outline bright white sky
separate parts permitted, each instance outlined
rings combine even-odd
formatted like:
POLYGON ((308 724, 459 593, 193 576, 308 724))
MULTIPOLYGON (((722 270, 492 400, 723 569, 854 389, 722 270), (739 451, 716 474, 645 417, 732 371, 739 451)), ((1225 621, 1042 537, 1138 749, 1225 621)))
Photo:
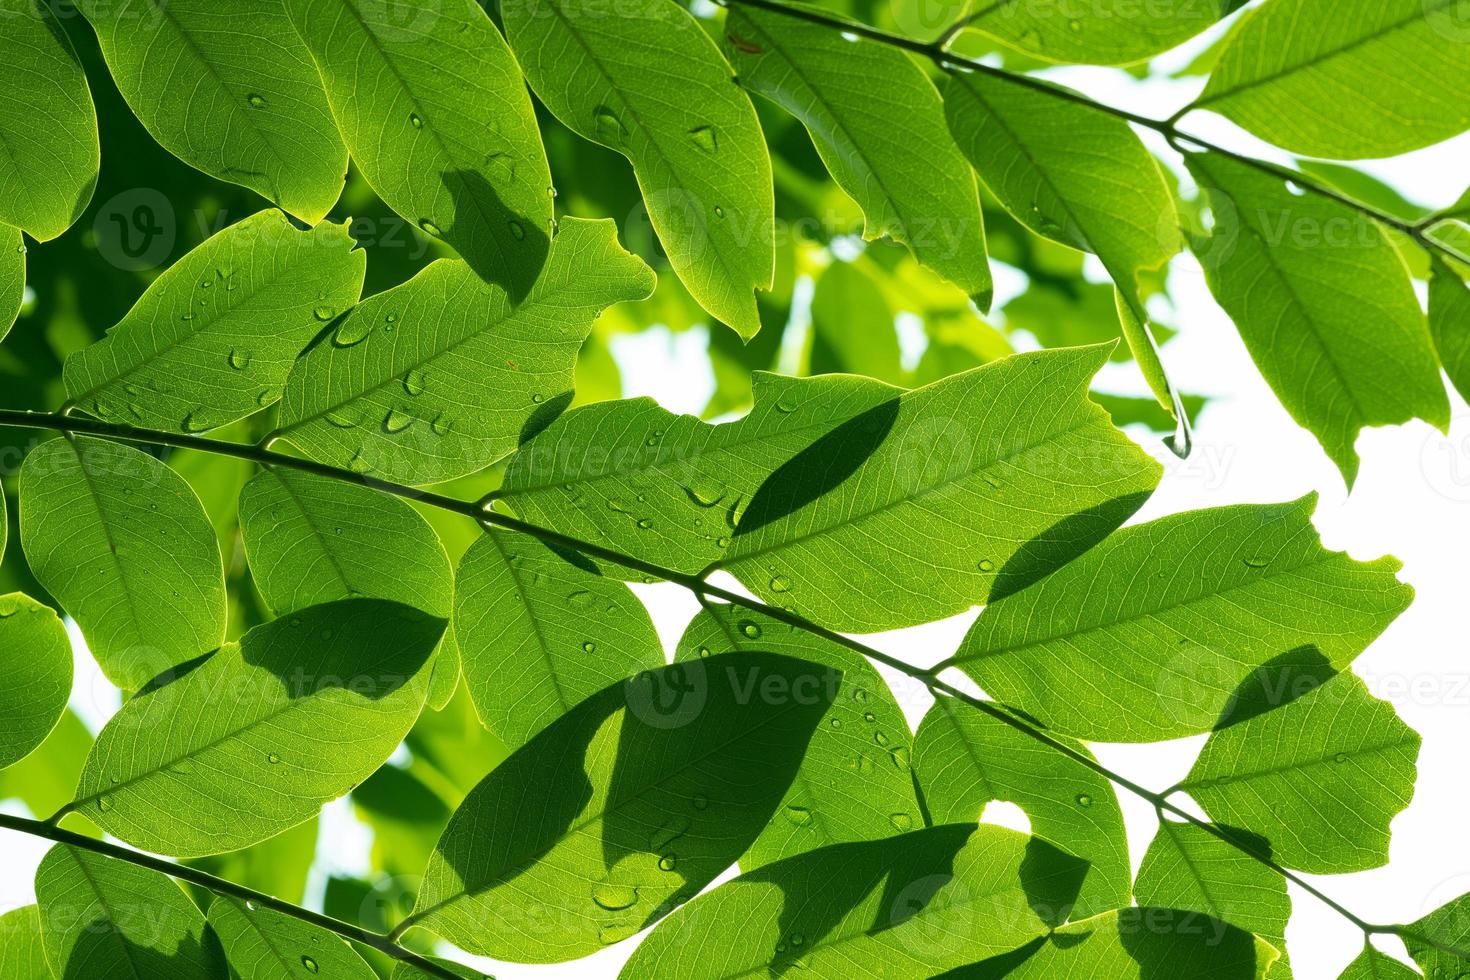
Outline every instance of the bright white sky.
MULTIPOLYGON (((1470 840, 1463 816, 1470 811, 1470 782, 1465 779, 1465 747, 1470 745, 1470 657, 1463 624, 1470 583, 1470 408, 1452 393, 1454 421, 1448 440, 1423 423, 1365 432, 1357 444, 1364 463, 1352 497, 1311 436, 1292 422, 1261 379, 1230 322, 1215 304, 1192 257, 1183 256, 1172 267, 1170 285, 1177 307, 1165 318, 1182 332, 1164 349, 1168 367, 1184 390, 1213 396, 1198 422, 1194 456, 1179 462, 1151 437, 1143 442, 1168 468, 1160 488, 1138 517, 1143 520, 1201 507, 1287 500, 1315 491, 1322 498, 1314 519, 1328 546, 1367 560, 1389 552, 1404 561, 1401 577, 1417 590, 1417 600, 1361 658, 1354 669, 1424 737, 1414 803, 1395 820, 1390 866, 1373 871, 1315 879, 1319 887, 1370 922, 1407 922, 1470 890, 1470 840)), ((699 412, 713 387, 701 330, 679 335, 656 329, 617 344, 626 395, 650 395, 675 411, 699 412)), ((1362 938, 1351 925, 1311 897, 1293 890, 1294 916, 1287 936, 1296 976, 1303 980, 1331 980, 1359 952, 1362 938)), ((1397 160, 1362 165, 1425 206, 1446 206, 1457 199, 1470 181, 1468 136, 1397 160)), ((1162 117, 1188 101, 1198 83, 1138 82, 1123 73, 1098 69, 1064 69, 1053 75, 1103 101, 1162 117)), ((1149 787, 1170 786, 1186 773, 1203 737, 1155 745, 1094 747, 1103 762, 1149 787)), ((341 801, 327 808, 323 829, 324 853, 312 875, 318 890, 328 874, 365 872, 369 836, 341 801)), ((919 664, 936 663, 956 647, 972 615, 869 639, 874 645, 919 664)), ((30 879, 46 847, 18 834, 0 839, 0 912, 35 901, 30 879)), ((563 980, 614 977, 633 947, 626 943, 572 964, 530 967, 482 963, 501 980, 563 980)), ((94 729, 116 710, 117 695, 99 674, 76 635, 78 673, 73 705, 94 729)), ((696 607, 673 586, 640 587, 669 650, 696 607)), ((1258 156, 1286 159, 1214 116, 1189 119, 1194 132, 1258 156)), ((1155 830, 1153 809, 1122 795, 1135 868, 1155 830)), ((916 724, 930 702, 924 691, 888 675, 911 723, 916 724)), ((1109 365, 1100 382, 1111 391, 1145 393, 1132 367, 1109 365)), ((1204 39, 1160 59, 1163 68, 1185 64, 1204 39)), ((988 809, 986 818, 1015 824, 1019 811, 1003 806, 988 809)), ((998 273, 1002 302, 1019 283, 998 273)), ((1406 959, 1397 940, 1380 940, 1385 951, 1406 959)), ((14 800, 0 806, 25 812, 14 800)))

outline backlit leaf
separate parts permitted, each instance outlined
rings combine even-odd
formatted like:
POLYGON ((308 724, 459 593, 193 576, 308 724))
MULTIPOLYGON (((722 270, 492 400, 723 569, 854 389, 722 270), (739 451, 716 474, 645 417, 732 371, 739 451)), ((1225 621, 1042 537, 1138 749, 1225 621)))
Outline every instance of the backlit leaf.
POLYGON ((1403 936, 1404 942, 1414 960, 1432 980, 1442 977, 1454 978, 1462 974, 1470 963, 1470 895, 1463 895, 1404 927, 1403 936))
POLYGON ((12 980, 53 980, 54 975, 45 957, 38 906, 31 905, 13 909, 0 917, 0 975, 12 980))
POLYGON ((264 907, 257 907, 235 898, 220 895, 209 907, 208 923, 219 939, 230 967, 241 980, 308 980, 321 975, 336 980, 374 980, 376 975, 364 960, 336 935, 322 928, 264 907))
POLYGON ((24 297, 26 266, 26 247, 21 233, 18 229, 0 224, 0 340, 5 337, 16 320, 21 309, 24 297))
POLYGON ((43 742, 65 711, 71 691, 73 670, 71 645, 63 624, 52 609, 21 593, 0 596, 0 657, 4 657, 4 667, 0 674, 0 770, 19 761, 43 742))
POLYGON ((1434 262, 1429 289, 1429 326, 1441 365, 1451 382, 1464 398, 1470 394, 1470 287, 1442 262, 1434 262))
POLYGON ((1023 0, 971 0, 963 6, 971 28, 994 36, 1010 46, 1046 61, 1105 65, 1134 63, 1174 47, 1207 29, 1243 0, 1151 0, 1143 4, 1125 0, 1094 0, 1086 4, 1028 3, 1023 0))

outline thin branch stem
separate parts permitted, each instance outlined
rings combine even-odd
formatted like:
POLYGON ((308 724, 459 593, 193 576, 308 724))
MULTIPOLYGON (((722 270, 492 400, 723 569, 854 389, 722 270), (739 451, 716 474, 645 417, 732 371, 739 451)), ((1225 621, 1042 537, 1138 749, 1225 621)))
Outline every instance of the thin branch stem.
POLYGON ((187 881, 216 894, 230 897, 269 909, 332 932, 344 938, 372 948, 398 961, 412 966, 430 976, 448 980, 459 980, 456 974, 427 958, 401 947, 384 935, 364 929, 198 870, 67 830, 46 822, 0 813, 0 827, 88 851, 187 881))
MULTIPOLYGON (((1154 792, 1105 766, 1090 755, 1048 733, 1001 704, 975 697, 939 678, 934 670, 917 667, 794 613, 712 584, 706 574, 690 575, 493 511, 485 501, 468 502, 258 447, 59 414, 0 410, 0 424, 80 433, 133 442, 168 445, 235 457, 265 466, 286 466, 327 478, 360 485, 469 517, 483 524, 531 536, 543 542, 632 569, 648 577, 671 582, 691 591, 707 609, 714 600, 742 607, 844 647, 917 680, 936 694, 952 698, 1057 752, 1163 811, 1208 833, 1289 880, 1360 928, 1365 933, 1402 933, 1404 926, 1373 925, 1350 911, 1315 886, 1223 828, 1198 818, 1167 799, 1174 791, 1154 792)), ((5 822, 19 819, 6 817, 0 824, 42 836, 68 833, 46 823, 20 820, 17 827, 5 822)), ((397 949, 395 942, 413 922, 410 918, 387 936, 363 933, 397 949)), ((308 920, 337 931, 328 919, 305 911, 308 920)), ((291 915, 294 907, 271 898, 272 907, 291 915)), ((1470 950, 1445 950, 1470 961, 1470 950)), ((133 859, 135 852, 113 848, 123 859, 133 859)), ((166 862, 156 862, 167 874, 179 869, 166 862)), ((364 931, 352 927, 351 939, 364 931)))

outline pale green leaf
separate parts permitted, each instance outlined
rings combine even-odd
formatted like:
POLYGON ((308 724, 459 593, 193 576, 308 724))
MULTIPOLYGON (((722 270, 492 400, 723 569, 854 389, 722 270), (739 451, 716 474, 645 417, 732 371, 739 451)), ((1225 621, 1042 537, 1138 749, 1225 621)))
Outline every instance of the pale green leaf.
MULTIPOLYGON (((428 957, 432 962, 467 980, 494 980, 493 976, 455 962, 436 957, 428 957)), ((395 966, 392 976, 392 980, 429 980, 429 975, 409 964, 400 963, 395 966)))
MULTIPOLYGON (((1365 946, 1363 952, 1349 964, 1347 968, 1340 974, 1338 980, 1419 980, 1420 975, 1405 965, 1370 946, 1365 946)), ((1275 980, 1275 974, 1273 970, 1271 980, 1275 980)))
POLYGON ((45 957, 38 906, 30 905, 12 910, 0 917, 0 975, 10 980, 53 980, 54 975, 45 957))
POLYGON ((1065 925, 1032 948, 1018 951, 1014 961, 1010 957, 946 975, 945 980, 988 980, 1002 975, 1008 980, 1170 980, 1264 980, 1279 957, 1276 948, 1249 933, 1196 912, 1148 907, 1123 909, 1065 925))
POLYGON ((1208 195, 1215 222, 1210 238, 1194 243, 1213 294, 1233 320, 1261 372, 1293 419, 1312 431, 1351 487, 1359 466, 1353 443, 1362 428, 1421 418, 1442 428, 1448 425, 1449 410, 1425 319, 1402 260, 1378 224, 1344 204, 1316 194, 1296 195, 1279 179, 1219 154, 1188 154, 1188 167, 1208 195))
MULTIPOLYGON (((988 803, 999 800, 1015 804, 1028 816, 1032 832, 1087 863, 1086 874, 1069 917, 1082 918, 1127 904, 1131 889, 1131 871, 1121 809, 1111 784, 1096 772, 987 715, 941 696, 922 721, 915 739, 915 768, 930 817, 935 823, 977 821, 988 803)), ((1090 755, 1083 744, 1052 735, 1079 752, 1090 755)))
POLYGON ((1176 787, 1198 801, 1218 824, 1246 828, 1269 841, 1272 858, 1284 866, 1314 873, 1342 873, 1381 866, 1388 861, 1389 821, 1408 804, 1413 792, 1420 736, 1397 717, 1391 704, 1374 698, 1356 676, 1345 672, 1290 702, 1256 714, 1212 734, 1187 778, 1176 787))
POLYGON ((655 285, 651 269, 617 245, 614 222, 566 219, 540 276, 528 295, 516 305, 502 288, 484 284, 463 262, 438 260, 405 284, 365 300, 336 325, 335 331, 300 358, 286 382, 278 435, 320 461, 393 480, 417 484, 439 482, 479 470, 515 449, 528 425, 545 423, 569 401, 576 354, 600 311, 617 302, 645 298, 655 285))
POLYGON ((232 850, 263 840, 313 816, 324 803, 345 794, 387 760, 417 718, 427 693, 430 656, 442 633, 444 622, 405 605, 374 599, 350 599, 312 607, 254 629, 170 683, 132 698, 101 732, 88 759, 73 808, 129 844, 160 853, 191 857, 232 850))
POLYGON ((357 166, 384 202, 423 231, 448 243, 484 280, 501 283, 516 301, 527 293, 546 259, 553 217, 549 167, 523 80, 505 41, 475 0, 451 0, 408 8, 376 0, 286 0, 285 7, 319 68, 333 116, 357 166))
POLYGON ((837 844, 749 872, 691 903, 643 941, 620 975, 624 978, 658 977, 662 980, 715 980, 793 975, 831 980, 854 977, 897 978, 929 977, 980 958, 1005 953, 1045 934, 1048 913, 1076 889, 1075 866, 1043 841, 994 826, 968 824, 934 827, 883 841, 837 844))
POLYGON ((100 165, 100 149, 95 110, 83 68, 60 19, 49 3, 36 0, 0 0, 0 16, 4 16, 5 30, 0 31, 0 223, 15 226, 40 241, 49 241, 64 232, 81 214, 93 196, 100 165))
MULTIPOLYGON (((1135 900, 1142 906, 1197 911, 1257 935, 1271 943, 1283 955, 1270 972, 1272 980, 1290 980, 1290 966, 1285 955, 1285 932, 1291 908, 1284 877, 1201 827, 1162 819, 1159 828, 1143 859, 1135 886, 1135 900)), ((1244 831, 1227 827, 1232 836, 1250 841, 1261 853, 1269 853, 1269 845, 1244 831)))
POLYGON ((1111 425, 1103 411, 1085 397, 1090 379, 1108 357, 1106 347, 1092 347, 1017 355, 891 399, 843 423, 782 464, 744 507, 721 566, 761 597, 839 631, 872 632, 936 620, 1020 589, 1074 558, 1112 531, 1141 505, 1156 484, 1160 466, 1111 425))
POLYGON ((455 579, 453 628, 463 655, 463 669, 470 695, 484 725, 511 746, 519 746, 578 703, 610 685, 665 664, 663 650, 645 607, 621 581, 603 576, 580 555, 560 553, 528 536, 489 528, 462 558, 455 579))
POLYGON ((1287 504, 1234 506, 1187 512, 1121 530, 1033 587, 989 605, 975 622, 953 660, 997 700, 1019 707, 1051 728, 1085 739, 1115 742, 1155 741, 1208 731, 1262 690, 1278 704, 1300 680, 1317 681, 1347 667, 1409 604, 1413 591, 1394 577, 1400 563, 1389 557, 1366 564, 1323 548, 1310 520, 1315 496, 1287 504))
POLYGON ((811 301, 810 313, 812 326, 810 360, 811 374, 842 373, 860 375, 899 385, 904 381, 894 316, 882 292, 870 276, 853 264, 836 260, 817 277, 811 301))
POLYGON ((192 488, 164 464, 138 449, 97 439, 79 437, 51 440, 28 453, 20 472, 21 541, 32 572, 81 628, 88 647, 109 679, 127 691, 136 690, 158 675, 218 647, 224 636, 226 617, 223 568, 216 536, 192 488))
MULTIPOLYGON (((0 597, 0 656, 5 659, 0 675, 0 769, 14 764, 40 745, 58 722, 66 708, 71 691, 73 669, 71 644, 61 621, 50 607, 18 592, 0 597)), ((5 517, 1 506, 0 521, 5 517)))
POLYGON ((779 808, 739 863, 745 871, 832 843, 884 839, 925 824, 915 793, 911 770, 912 747, 908 723, 886 682, 864 658, 835 643, 738 606, 711 606, 694 617, 679 642, 675 661, 693 661, 732 650, 774 652, 841 670, 841 685, 834 693, 826 720, 814 732, 800 766, 779 808))
POLYGON ((917 259, 971 295, 982 309, 989 307, 993 286, 986 259, 983 223, 974 176, 949 134, 937 89, 916 61, 898 48, 862 39, 847 40, 837 30, 774 12, 736 5, 725 22, 725 49, 744 87, 772 100, 803 121, 834 180, 863 207, 866 239, 885 235, 908 245, 917 259))
POLYGON ((263 907, 255 907, 235 898, 220 895, 209 906, 208 923, 219 939, 230 967, 241 980, 310 980, 318 976, 338 980, 376 980, 372 968, 338 936, 320 927, 263 907))
POLYGON ((1411 956, 1431 980, 1454 980, 1464 974, 1470 965, 1470 893, 1453 900, 1405 927, 1402 936, 1411 956))
POLYGON ((1470 287, 1441 261, 1435 261, 1432 266, 1429 290, 1428 319, 1429 327, 1440 362, 1448 378, 1462 397, 1470 397, 1470 287))
POLYGON ((25 758, 0 772, 0 799, 18 799, 35 815, 50 816, 71 800, 92 741, 92 735, 74 712, 66 710, 44 741, 25 758))
MULTIPOLYGON (((403 500, 366 488, 277 466, 256 474, 241 492, 239 508, 241 533, 253 576, 266 603, 280 616, 331 600, 363 596, 398 601, 446 621, 450 616, 454 576, 446 552, 430 525, 403 500)), ((451 695, 458 677, 459 653, 452 632, 446 631, 436 656, 430 701, 441 708, 451 695)))
POLYGON ((555 721, 489 774, 469 795, 446 828, 423 880, 412 921, 471 952, 519 962, 559 962, 580 957, 629 937, 695 895, 748 849, 783 798, 812 733, 826 712, 834 685, 830 669, 769 654, 734 653, 661 668, 598 693, 555 721))
POLYGON ((506 4, 502 9, 508 38, 537 95, 566 127, 627 157, 632 163, 651 222, 676 273, 702 307, 747 339, 761 329, 753 289, 771 289, 774 269, 774 202, 770 159, 753 107, 715 45, 696 20, 674 0, 625 0, 613 15, 600 0, 546 0, 542 2, 506 4))
POLYGON ((36 872, 35 885, 46 957, 58 977, 121 980, 219 980, 225 966, 207 933, 204 917, 176 883, 162 873, 67 845, 56 845, 46 854, 36 872))
POLYGON ((427 865, 435 843, 452 813, 452 806, 413 770, 389 764, 382 767, 352 792, 354 813, 373 830, 372 853, 373 867, 389 875, 419 875, 427 865))
MULTIPOLYGON (((319 821, 315 817, 255 845, 223 854, 188 860, 186 864, 229 881, 263 892, 285 901, 301 903, 304 899, 308 876, 317 853, 319 821)), ((335 853, 323 847, 324 854, 335 853)))
POLYGON ((162 272, 124 318, 100 340, 67 358, 63 375, 70 399, 99 418, 194 433, 243 418, 276 401, 297 356, 330 319, 356 304, 365 277, 366 253, 355 248, 346 226, 324 223, 309 232, 295 230, 282 212, 267 209, 216 234, 162 272))
POLYGON ((19 229, 0 224, 0 341, 6 336, 19 315, 24 299, 26 272, 26 245, 19 229))
POLYGON ((1257 136, 1299 154, 1337 159, 1390 157, 1436 143, 1470 128, 1470 105, 1463 96, 1470 83, 1470 58, 1465 57, 1466 28, 1456 0, 1268 0, 1237 24, 1195 107, 1217 111, 1257 136))
POLYGON ((1024 0, 972 0, 965 6, 969 27, 993 36, 1008 45, 1037 58, 1054 62, 1111 65, 1136 63, 1174 47, 1204 31, 1243 0, 1148 0, 1147 4, 1131 0, 1091 0, 1087 3, 1031 2, 1024 0))
POLYGON ((83 0, 79 6, 98 35, 101 50, 118 89, 153 138, 182 161, 218 179, 246 186, 311 225, 320 221, 336 202, 344 184, 348 153, 337 135, 317 71, 278 0, 120 0, 83 0))

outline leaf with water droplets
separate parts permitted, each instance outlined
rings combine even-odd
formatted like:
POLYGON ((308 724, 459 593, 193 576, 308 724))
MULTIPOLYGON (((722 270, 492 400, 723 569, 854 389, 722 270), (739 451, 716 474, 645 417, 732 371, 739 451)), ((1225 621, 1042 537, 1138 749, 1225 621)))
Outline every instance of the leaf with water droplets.
POLYGON ((1176 788, 1196 800, 1217 823, 1248 829, 1268 841, 1272 857, 1283 866, 1313 873, 1341 873, 1378 867, 1388 862, 1389 821, 1408 805, 1413 792, 1421 737, 1398 718, 1391 704, 1374 698, 1357 676, 1345 671, 1307 692, 1280 706, 1272 705, 1212 734, 1187 778, 1176 788))
MULTIPOLYGON (((951 21, 966 15, 970 30, 990 35, 1010 47, 1042 60, 1070 64, 1120 65, 1136 63, 1168 50, 1206 30, 1240 4, 1242 0, 1151 0, 1143 4, 1132 0, 1090 0, 1086 3, 1027 3, 1016 0, 977 0, 956 5, 951 21)), ((956 49, 965 50, 967 42, 962 39, 954 44, 956 49)))
POLYGON ((528 427, 548 422, 569 401, 576 355, 599 313, 611 304, 645 298, 655 285, 651 269, 616 243, 614 222, 566 219, 534 288, 517 304, 501 288, 483 283, 463 262, 436 261, 406 283, 365 300, 338 323, 334 339, 311 348, 294 366, 284 391, 278 435, 320 461, 412 485, 439 482, 481 469, 515 449, 528 427), (405 389, 408 376, 422 389, 416 395, 405 389))
POLYGON ((836 182, 859 202, 864 211, 866 239, 887 235, 908 245, 917 259, 963 289, 983 310, 989 307, 993 286, 987 262, 983 223, 974 175, 948 131, 939 94, 921 66, 904 50, 871 41, 847 42, 833 28, 750 7, 737 7, 727 17, 725 51, 745 87, 773 100, 802 121, 836 182))
POLYGON ((814 734, 779 811, 739 862, 745 871, 832 843, 885 838, 905 828, 896 825, 895 814, 913 821, 920 813, 910 770, 911 751, 908 724, 887 683, 864 658, 838 645, 739 606, 711 606, 694 617, 677 645, 676 662, 690 662, 728 651, 765 651, 795 657, 841 670, 841 685, 832 698, 832 706, 814 734))
POLYGON ((233 0, 225 6, 212 0, 143 0, 137 3, 88 2, 78 5, 97 34, 106 63, 123 97, 153 138, 181 160, 215 178, 248 187, 309 224, 318 223, 334 205, 343 188, 348 153, 334 127, 317 70, 278 0, 233 0))
POLYGON ((285 7, 319 68, 333 116, 357 166, 380 197, 401 216, 452 246, 482 279, 501 284, 516 301, 530 290, 547 256, 553 216, 548 163, 524 80, 502 36, 478 3, 459 2, 405 7, 368 0, 287 0, 285 7))
POLYGON ((155 457, 126 445, 81 436, 44 442, 25 458, 20 475, 21 542, 34 575, 77 623, 105 675, 125 691, 136 691, 156 676, 216 648, 225 636, 226 604, 223 567, 216 535, 196 495, 183 479, 155 457))
POLYGON ((620 975, 623 979, 700 980, 762 976, 846 977, 854 975, 855 964, 872 977, 932 977, 980 959, 1009 952, 1047 933, 1043 910, 1063 906, 1078 884, 1077 863, 1045 842, 1004 828, 970 823, 933 827, 879 841, 835 844, 752 870, 700 897, 653 932, 635 952, 620 975))
POLYGON ((462 557, 456 576, 453 630, 463 654, 463 667, 468 689, 484 725, 511 746, 519 746, 579 702, 610 685, 664 664, 663 650, 645 608, 622 581, 602 576, 580 554, 560 553, 526 535, 489 529, 462 557))
POLYGON ((683 8, 666 0, 628 0, 611 18, 598 0, 546 0, 536 4, 508 4, 502 9, 508 38, 537 95, 565 126, 626 156, 633 164, 650 220, 676 273, 700 305, 748 339, 761 328, 753 290, 772 288, 774 262, 774 206, 770 158, 754 109, 704 28, 683 8))
MULTIPOLYGON (((65 711, 71 691, 73 669, 71 645, 64 626, 52 609, 19 592, 0 596, 0 649, 4 655, 6 667, 0 678, 0 769, 6 768, 24 757, 42 743, 65 711)), ((4 520, 4 508, 0 505, 0 520, 4 520)))
POLYGON ((426 697, 432 652, 444 631, 444 621, 399 603, 361 597, 313 606, 253 629, 172 681, 131 698, 100 733, 86 764, 73 807, 115 836, 137 847, 179 857, 215 854, 255 844, 313 816, 323 804, 346 793, 385 762, 420 714, 426 697))
MULTIPOLYGON (((1131 870, 1122 813, 1111 784, 1095 771, 990 716, 942 695, 923 718, 914 740, 914 766, 928 811, 935 824, 978 820, 988 803, 1002 800, 1019 806, 1029 819, 1032 832, 1087 863, 1086 873, 1069 914, 1078 919, 1126 904, 1131 891, 1131 870)), ((1076 752, 1091 756, 1083 744, 1053 735, 1076 752)))
POLYGON ((164 873, 60 843, 49 850, 36 870, 35 889, 46 956, 58 978, 105 977, 118 980, 219 980, 227 969, 208 933, 204 916, 179 886, 164 873))
POLYGON ((54 975, 46 959, 38 907, 31 905, 14 909, 0 916, 0 975, 10 980, 54 980, 54 975))
POLYGON ((1309 517, 1316 503, 1315 494, 1287 504, 1244 505, 1187 512, 1121 530, 1036 585, 992 604, 981 613, 952 660, 996 699, 1021 709, 1051 728, 1083 739, 1111 742, 1155 741, 1206 732, 1252 706, 1262 695, 1281 701, 1301 683, 1315 683, 1348 666, 1409 604, 1413 591, 1395 578, 1400 563, 1389 557, 1366 563, 1323 548, 1309 517))
POLYGON ((3 340, 16 320, 22 307, 25 293, 26 249, 21 232, 15 228, 0 224, 0 340, 3 340))
MULTIPOLYGON (((239 500, 240 528, 253 576, 267 605, 280 616, 335 599, 365 596, 400 602, 442 619, 450 618, 453 577, 448 555, 431 526, 403 500, 377 491, 280 467, 259 472, 242 490, 239 500)), ((452 632, 447 629, 436 656, 429 703, 439 709, 453 693, 459 674, 459 651, 452 632)))
POLYGON ((58 15, 49 3, 6 0, 2 9, 6 28, 0 32, 0 130, 0 146, 5 147, 0 173, 0 223, 21 229, 43 243, 59 236, 82 214, 92 197, 101 164, 96 113, 84 70, 58 15))
POLYGON ((829 669, 771 654, 732 653, 654 669, 594 695, 554 721, 491 772, 469 795, 449 823, 425 874, 412 922, 473 953, 519 962, 562 962, 623 940, 691 898, 744 853, 771 817, 791 782, 810 737, 829 708, 829 669), (636 888, 634 903, 612 910, 596 899, 614 885, 636 888), (559 923, 554 933, 544 928, 547 920, 559 923))
POLYGON ((264 907, 255 907, 237 898, 218 896, 209 907, 208 924, 219 939, 231 969, 242 980, 309 980, 317 976, 338 980, 375 980, 376 975, 359 954, 334 933, 315 925, 264 907))
POLYGON ((281 212, 267 209, 216 234, 162 272, 124 318, 101 339, 66 358, 63 375, 68 394, 82 408, 105 419, 123 418, 132 423, 189 433, 219 426, 260 411, 262 390, 277 398, 299 353, 322 328, 314 311, 325 303, 342 311, 356 303, 365 277, 366 253, 356 247, 345 225, 324 223, 309 231, 297 231, 281 212), (180 318, 179 309, 190 309, 189 319, 180 318))

